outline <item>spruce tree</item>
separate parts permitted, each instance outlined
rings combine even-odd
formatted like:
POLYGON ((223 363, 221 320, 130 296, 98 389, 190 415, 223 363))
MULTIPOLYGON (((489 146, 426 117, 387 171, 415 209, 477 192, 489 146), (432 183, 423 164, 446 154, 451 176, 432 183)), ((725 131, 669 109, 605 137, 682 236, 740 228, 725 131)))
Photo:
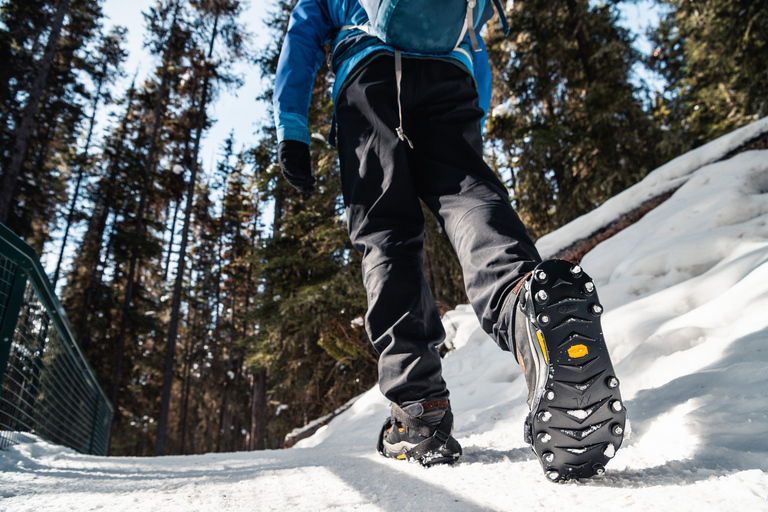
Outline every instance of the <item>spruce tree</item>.
POLYGON ((669 9, 652 37, 656 47, 650 59, 652 65, 668 83, 665 93, 659 100, 656 111, 659 121, 665 124, 666 133, 664 150, 675 156, 716 138, 768 114, 768 20, 768 3, 745 0, 708 0, 697 2, 674 0, 660 0, 669 9))
MULTIPOLYGON (((88 228, 77 250, 67 284, 62 293, 62 301, 75 330, 76 337, 84 347, 88 347, 92 338, 91 334, 94 330, 94 324, 104 320, 105 314, 103 310, 97 311, 95 306, 106 293, 103 280, 104 273, 107 268, 112 246, 111 237, 108 232, 109 219, 120 211, 117 199, 125 184, 122 178, 124 168, 132 159, 127 156, 131 154, 130 139, 131 131, 137 128, 134 124, 136 114, 134 101, 136 92, 134 79, 121 102, 125 105, 124 112, 112 116, 117 117, 116 123, 102 141, 104 148, 98 167, 100 173, 87 197, 92 206, 87 222, 88 228)), ((102 325, 101 332, 105 330, 102 325)))
POLYGON ((136 284, 136 277, 142 251, 152 246, 153 242, 146 226, 148 204, 152 198, 148 196, 152 190, 151 185, 155 180, 157 162, 162 143, 159 138, 167 110, 169 88, 172 80, 178 81, 179 68, 178 61, 183 58, 189 34, 181 25, 181 0, 170 0, 150 9, 149 14, 145 14, 153 37, 150 46, 162 56, 158 71, 159 83, 151 85, 150 100, 152 105, 150 118, 146 120, 148 131, 142 135, 146 138, 146 155, 141 166, 138 199, 135 211, 131 212, 133 227, 126 247, 128 251, 128 268, 120 324, 117 335, 113 379, 111 389, 111 398, 113 405, 117 410, 119 391, 122 385, 123 362, 129 325, 134 315, 134 291, 136 284))
POLYGON ((184 275, 188 237, 191 221, 192 208, 199 163, 199 154, 203 133, 208 125, 207 108, 220 82, 234 83, 237 79, 226 74, 226 66, 219 67, 218 61, 231 65, 236 59, 245 57, 244 43, 247 38, 238 20, 242 7, 237 0, 208 0, 191 3, 199 16, 198 26, 208 33, 206 40, 195 42, 196 46, 193 50, 193 78, 200 81, 199 98, 194 98, 191 104, 196 113, 195 117, 193 146, 189 161, 190 169, 190 179, 180 245, 176 276, 173 293, 169 331, 166 353, 162 393, 155 454, 162 455, 165 451, 165 446, 174 370, 175 351, 178 329, 182 287, 184 283, 184 275), (215 54, 216 42, 223 39, 223 49, 215 54), (227 56, 217 59, 217 55, 227 56))
POLYGON ((3 3, 1 14, 4 27, 0 30, 0 52, 9 58, 3 64, 4 85, 0 87, 0 139, 3 149, 0 159, 2 174, 1 202, 5 223, 41 252, 57 207, 66 200, 65 185, 66 174, 61 172, 73 159, 79 131, 84 117, 82 71, 87 71, 85 50, 96 35, 101 12, 97 0, 73 0, 69 2, 51 2, 11 0, 3 3))
POLYGON ((32 132, 48 76, 58 44, 65 18, 70 5, 70 0, 59 0, 52 20, 44 53, 37 64, 24 109, 16 134, 16 140, 7 167, 4 168, 2 186, 0 190, 0 223, 5 223, 11 209, 17 181, 21 172, 32 132))
POLYGON ((121 27, 114 27, 110 33, 102 36, 100 43, 96 49, 95 62, 91 63, 89 66, 95 89, 90 108, 91 112, 88 121, 88 128, 82 151, 75 156, 76 175, 75 183, 66 217, 64 231, 60 245, 60 249, 56 266, 52 280, 52 284, 55 290, 58 280, 70 230, 77 214, 77 203, 80 197, 80 190, 87 173, 93 163, 89 153, 94 133, 97 112, 102 101, 109 96, 108 88, 121 74, 120 66, 127 56, 121 46, 124 42, 126 29, 121 27))
POLYGON ((490 116, 488 135, 497 155, 502 157, 515 206, 535 238, 585 213, 640 179, 658 164, 654 151, 657 136, 651 116, 644 111, 637 88, 629 82, 630 69, 639 59, 628 31, 617 26, 617 13, 613 4, 592 4, 586 0, 532 1, 517 2, 508 14, 511 30, 508 40, 492 29, 488 39, 489 52, 496 76, 495 103, 505 103, 490 116))

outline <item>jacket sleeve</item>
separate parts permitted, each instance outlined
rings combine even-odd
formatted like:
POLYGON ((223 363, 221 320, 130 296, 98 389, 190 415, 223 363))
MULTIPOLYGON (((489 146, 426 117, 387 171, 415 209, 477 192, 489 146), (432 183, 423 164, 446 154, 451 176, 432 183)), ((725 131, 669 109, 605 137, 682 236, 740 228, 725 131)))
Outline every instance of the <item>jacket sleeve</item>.
POLYGON ((280 53, 275 79, 273 105, 278 142, 288 139, 300 141, 309 144, 310 140, 308 130, 308 112, 315 76, 325 57, 325 44, 329 38, 332 28, 331 18, 329 14, 326 0, 299 0, 290 17, 288 28, 280 53))
MULTIPOLYGON (((490 107, 492 92, 492 76, 490 64, 486 46, 482 37, 478 37, 477 40, 480 48, 480 52, 473 52, 474 61, 473 66, 474 77, 477 85, 479 100, 479 106, 484 112, 481 124, 481 133, 484 129, 485 123, 490 107)), ((495 12, 492 0, 486 0, 484 4, 484 8, 478 20, 475 29, 479 35, 485 24, 491 19, 495 12)))
POLYGON ((490 65, 486 47, 482 38, 477 38, 481 51, 474 53, 474 76, 477 84, 479 100, 479 105, 482 109, 484 113, 481 129, 484 127, 485 121, 490 107, 492 91, 492 81, 490 65))

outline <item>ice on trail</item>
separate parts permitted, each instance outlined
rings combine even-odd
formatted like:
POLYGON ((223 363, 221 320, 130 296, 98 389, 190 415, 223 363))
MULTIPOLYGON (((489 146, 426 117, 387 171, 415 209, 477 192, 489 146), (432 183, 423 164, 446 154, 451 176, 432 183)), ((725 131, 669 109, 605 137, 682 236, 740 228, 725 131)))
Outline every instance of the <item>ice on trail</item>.
MULTIPOLYGON (((629 208, 662 190, 678 188, 671 198, 632 226, 593 249, 581 264, 595 279, 604 309, 603 326, 619 378, 632 432, 620 449, 615 454, 604 476, 561 485, 550 484, 523 437, 527 389, 512 355, 501 351, 480 328, 470 306, 461 306, 443 319, 455 349, 444 358, 444 374, 452 393, 456 437, 465 449, 459 465, 429 468, 381 457, 374 452, 377 433, 388 413, 388 404, 375 388, 311 437, 288 450, 159 458, 88 457, 34 438, 0 453, 0 511, 126 510, 211 511, 505 511, 509 510, 634 511, 768 510, 768 168, 768 150, 747 152, 722 160, 734 148, 768 129, 764 119, 664 166, 625 193, 618 202, 629 208)), ((593 232, 618 211, 617 202, 609 203, 540 241, 543 253, 593 232)))

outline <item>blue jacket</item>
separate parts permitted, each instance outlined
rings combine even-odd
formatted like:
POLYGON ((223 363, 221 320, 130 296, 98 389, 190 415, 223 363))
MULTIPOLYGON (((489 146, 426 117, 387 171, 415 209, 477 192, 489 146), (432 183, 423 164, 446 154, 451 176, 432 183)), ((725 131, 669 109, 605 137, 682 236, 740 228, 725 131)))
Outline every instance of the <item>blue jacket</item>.
MULTIPOLYGON (((356 29, 339 30, 342 26, 363 25, 368 21, 366 12, 357 0, 299 0, 290 17, 287 33, 282 46, 276 74, 273 103, 278 142, 288 139, 309 143, 308 112, 315 76, 325 57, 325 43, 332 41, 331 67, 336 76, 332 94, 334 102, 352 73, 375 55, 384 52, 394 53, 394 49, 373 36, 356 29)), ((460 46, 463 51, 455 50, 449 54, 436 57, 454 62, 475 77, 479 92, 480 106, 486 113, 490 105, 491 85, 490 68, 487 55, 482 39, 477 37, 482 51, 473 53, 468 37, 460 46)), ((490 0, 478 0, 481 14, 478 18, 476 26, 477 34, 493 13, 493 7, 490 0)))

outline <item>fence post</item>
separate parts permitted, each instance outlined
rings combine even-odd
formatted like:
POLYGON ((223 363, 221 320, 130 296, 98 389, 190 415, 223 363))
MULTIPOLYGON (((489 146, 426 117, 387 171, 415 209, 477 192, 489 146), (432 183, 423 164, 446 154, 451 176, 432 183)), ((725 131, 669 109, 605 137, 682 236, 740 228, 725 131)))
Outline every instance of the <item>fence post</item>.
POLYGON ((1 390, 9 357, 15 329, 22 304, 26 285, 26 274, 22 268, 17 267, 8 293, 8 297, 0 320, 0 388, 1 390))

